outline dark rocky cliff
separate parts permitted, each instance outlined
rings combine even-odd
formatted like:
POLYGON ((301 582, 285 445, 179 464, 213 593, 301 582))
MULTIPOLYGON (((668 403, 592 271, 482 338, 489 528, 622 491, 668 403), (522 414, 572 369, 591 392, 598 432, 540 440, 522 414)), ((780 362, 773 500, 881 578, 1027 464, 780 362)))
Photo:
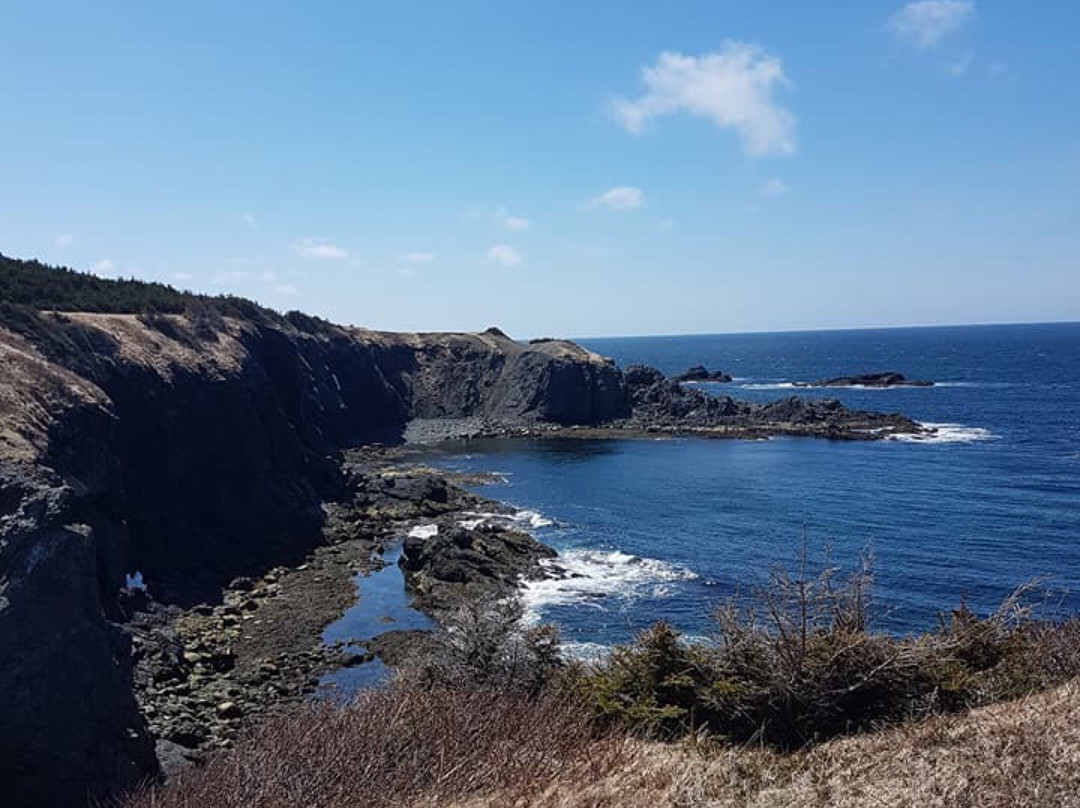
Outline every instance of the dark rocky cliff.
POLYGON ((183 604, 211 600, 228 580, 301 555, 319 541, 324 515, 320 504, 335 497, 343 483, 332 454, 346 445, 399 439, 410 417, 483 417, 508 423, 593 424, 627 415, 628 401, 620 374, 612 364, 566 342, 519 345, 495 330, 479 335, 396 335, 345 329, 302 316, 276 321, 220 319, 210 324, 179 316, 25 314, 0 332, 0 664, 0 776, 10 805, 76 806, 125 788, 156 772, 154 745, 130 692, 130 646, 119 596, 126 573, 140 569, 161 601, 183 604))

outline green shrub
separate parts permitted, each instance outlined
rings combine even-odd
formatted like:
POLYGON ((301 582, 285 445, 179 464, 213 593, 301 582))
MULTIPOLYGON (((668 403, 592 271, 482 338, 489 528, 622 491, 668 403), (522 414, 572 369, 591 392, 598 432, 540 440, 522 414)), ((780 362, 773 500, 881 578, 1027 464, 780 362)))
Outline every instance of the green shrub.
POLYGON ((784 750, 910 718, 959 710, 1027 694, 1080 675, 1080 620, 1057 623, 1037 618, 1026 604, 1035 589, 1022 586, 991 616, 980 618, 965 608, 952 612, 935 633, 902 637, 872 632, 872 570, 867 558, 853 574, 841 579, 828 563, 811 575, 804 553, 797 575, 774 571, 768 584, 749 598, 730 601, 716 611, 716 636, 708 643, 686 644, 671 627, 660 623, 600 663, 571 667, 562 682, 591 706, 601 727, 621 726, 645 735, 667 737, 703 732, 738 742, 761 742, 784 750))

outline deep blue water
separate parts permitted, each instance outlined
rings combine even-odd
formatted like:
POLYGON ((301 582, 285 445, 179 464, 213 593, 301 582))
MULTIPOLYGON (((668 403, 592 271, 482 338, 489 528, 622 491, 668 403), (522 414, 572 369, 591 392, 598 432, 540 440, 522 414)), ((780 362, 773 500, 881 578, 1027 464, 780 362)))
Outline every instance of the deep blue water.
POLYGON ((640 361, 672 374, 699 363, 731 372, 736 382, 704 388, 760 401, 792 394, 785 383, 890 369, 943 384, 931 388, 802 390, 801 395, 837 397, 850 406, 902 412, 922 422, 955 424, 949 443, 833 442, 812 439, 605 441, 485 441, 452 448, 440 462, 452 468, 503 472, 508 483, 486 487, 483 493, 538 512, 554 521, 536 534, 563 554, 563 563, 582 577, 534 588, 525 595, 537 618, 558 623, 570 642, 607 644, 624 640, 657 619, 667 619, 690 634, 707 634, 711 607, 733 592, 762 580, 772 566, 793 564, 805 530, 811 552, 831 544, 836 561, 849 564, 865 547, 873 548, 881 627, 901 631, 931 628, 939 611, 965 601, 976 610, 990 610, 1016 585, 1034 576, 1051 576, 1068 609, 1080 609, 1080 324, 1061 324, 582 340, 583 344, 626 365, 640 361))

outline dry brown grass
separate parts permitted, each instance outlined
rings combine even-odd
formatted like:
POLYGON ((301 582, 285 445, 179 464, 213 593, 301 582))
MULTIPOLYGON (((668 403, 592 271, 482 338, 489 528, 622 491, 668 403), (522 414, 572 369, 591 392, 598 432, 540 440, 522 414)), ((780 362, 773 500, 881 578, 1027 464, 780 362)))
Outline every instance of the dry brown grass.
POLYGON ((270 719, 232 752, 221 754, 203 768, 185 773, 167 788, 153 787, 127 801, 125 808, 338 808, 349 806, 380 808, 417 805, 443 805, 480 794, 500 793, 500 799, 523 802, 529 798, 537 784, 561 778, 583 782, 598 782, 624 762, 625 741, 614 735, 599 740, 591 730, 588 713, 576 703, 545 698, 527 699, 481 692, 427 690, 403 685, 363 692, 346 710, 329 705, 312 705, 286 716, 270 719))
POLYGON ((454 804, 452 808, 481 808, 511 806, 522 808, 783 808, 873 808, 911 806, 922 808, 1066 808, 1080 805, 1080 683, 1076 682, 1015 702, 992 705, 965 715, 933 718, 878 733, 837 740, 806 751, 787 755, 762 749, 637 743, 627 746, 623 766, 601 778, 585 781, 577 777, 559 777, 553 784, 538 783, 529 797, 497 793, 454 804))
POLYGON ((267 724, 254 738, 166 788, 148 791, 130 801, 124 808, 351 808, 381 807, 444 808, 859 808, 918 806, 922 808, 1067 808, 1080 805, 1080 680, 1053 690, 960 715, 940 716, 875 733, 835 740, 801 752, 786 754, 768 749, 717 745, 700 739, 675 745, 593 737, 573 704, 492 698, 481 694, 403 692, 395 689, 367 693, 346 712, 321 707, 267 724))

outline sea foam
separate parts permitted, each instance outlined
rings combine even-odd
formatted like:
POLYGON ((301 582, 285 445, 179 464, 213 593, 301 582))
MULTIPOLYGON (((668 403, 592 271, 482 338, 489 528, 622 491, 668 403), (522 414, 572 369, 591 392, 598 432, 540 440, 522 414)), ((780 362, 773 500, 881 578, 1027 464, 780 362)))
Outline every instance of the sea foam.
POLYGON ((534 530, 554 525, 554 521, 533 510, 524 509, 513 512, 506 513, 471 511, 466 511, 461 514, 467 518, 458 521, 460 525, 469 530, 474 530, 482 524, 495 523, 501 522, 505 524, 534 530))
POLYGON ((944 444, 949 443, 967 443, 991 440, 999 438, 988 429, 977 427, 969 427, 953 423, 938 423, 924 422, 919 425, 934 432, 927 434, 896 434, 888 436, 888 440, 910 443, 944 444))
POLYGON ((522 597, 527 619, 537 621, 543 609, 553 606, 592 603, 602 609, 600 602, 610 596, 633 600, 642 597, 663 597, 670 594, 670 582, 694 580, 699 576, 684 566, 655 559, 639 557, 614 550, 571 549, 561 552, 557 558, 540 561, 541 565, 554 572, 563 571, 562 576, 523 582, 522 597))

